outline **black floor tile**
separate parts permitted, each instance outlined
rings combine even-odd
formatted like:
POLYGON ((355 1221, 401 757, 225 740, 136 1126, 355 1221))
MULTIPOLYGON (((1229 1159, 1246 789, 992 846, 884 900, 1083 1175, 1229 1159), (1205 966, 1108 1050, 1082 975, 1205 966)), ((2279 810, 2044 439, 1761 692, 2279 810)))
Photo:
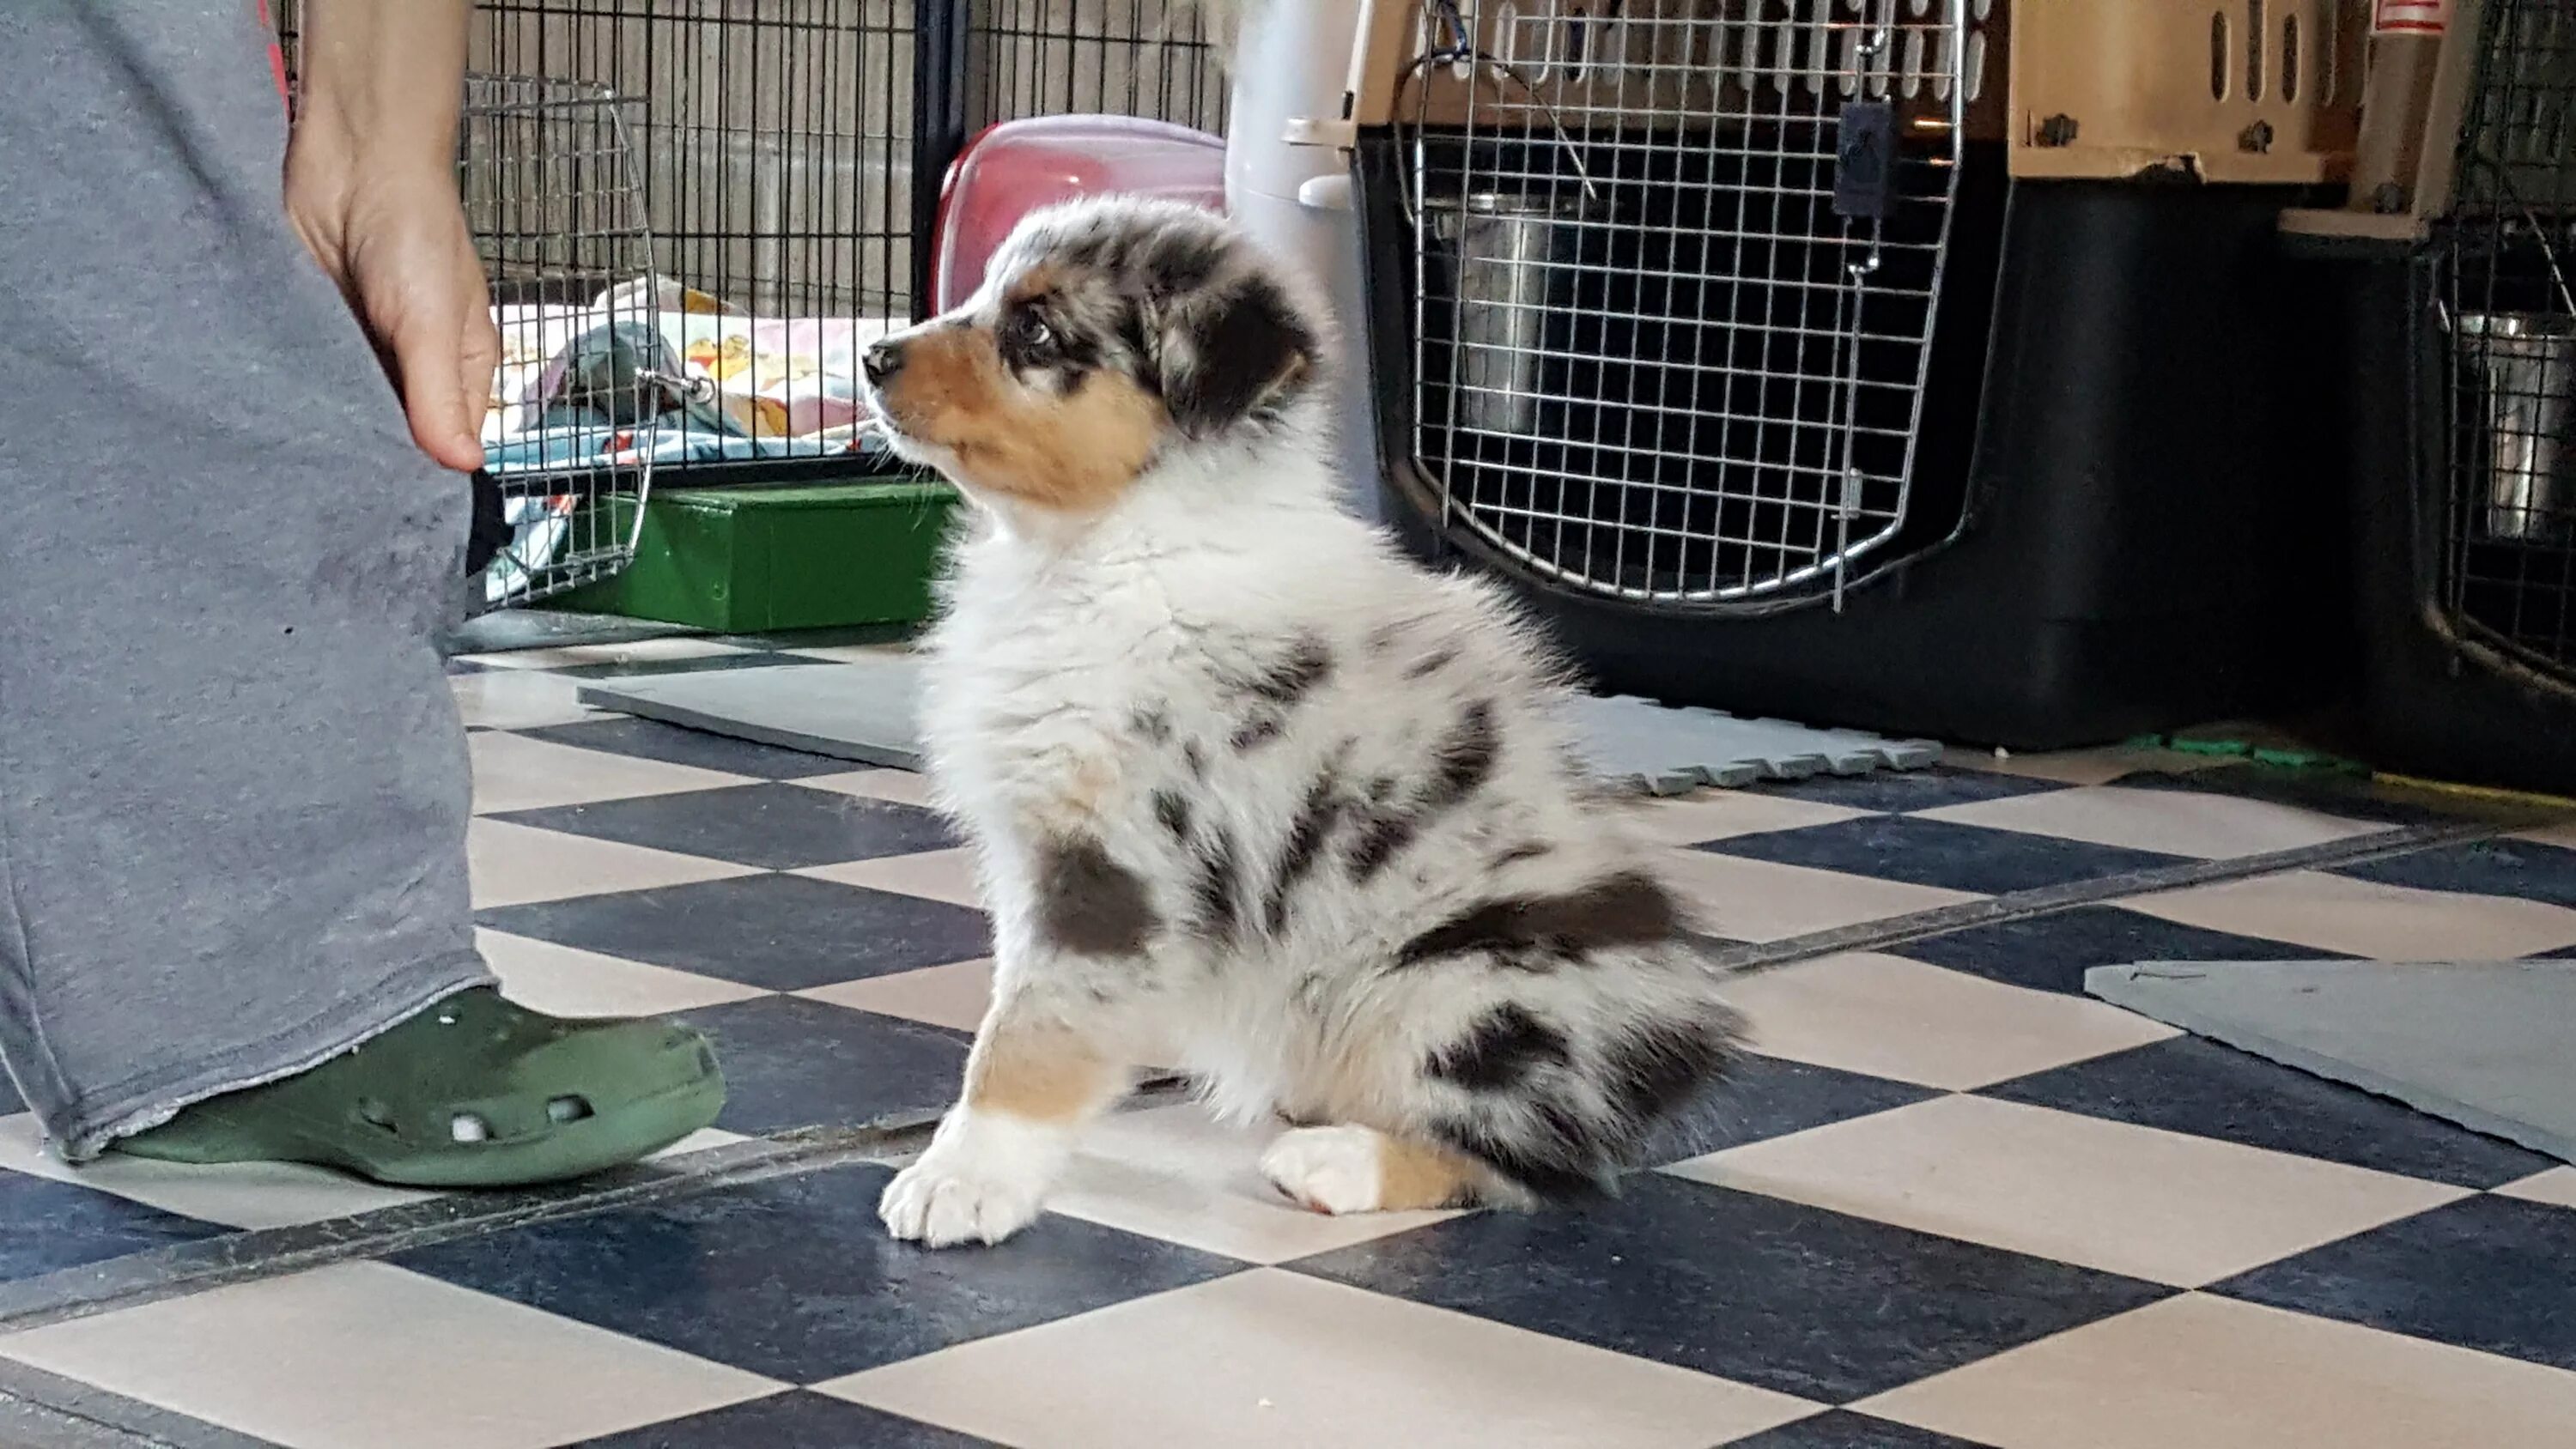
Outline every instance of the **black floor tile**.
POLYGON ((797 990, 988 956, 992 948, 984 914, 963 906, 791 875, 753 876, 486 910, 477 919, 491 929, 773 990, 797 990))
POLYGON ((1980 1095, 2223 1140, 2481 1190, 2532 1175, 2554 1164, 2554 1159, 2419 1113, 2397 1102, 2195 1037, 2183 1036, 1985 1088, 1980 1095))
POLYGON ((815 1393, 792 1391, 581 1443, 572 1449, 995 1449, 991 1442, 815 1393))
POLYGON ((25 1279, 135 1253, 219 1236, 226 1228, 140 1204, 96 1189, 0 1170, 0 1280, 25 1279))
POLYGON ((2210 1292, 2576 1371, 2576 1210, 2482 1194, 2256 1269, 2212 1287, 2210 1292))
POLYGON ((1752 1194, 1647 1173, 1629 1180, 1619 1201, 1589 1209, 1466 1217, 1300 1262, 1294 1268, 1365 1288, 1828 1403, 1844 1403, 2168 1296, 2160 1286, 1752 1194))
POLYGON ((714 1040, 727 1083, 727 1102, 716 1125, 730 1131, 758 1134, 817 1124, 862 1125, 893 1115, 941 1109, 955 1098, 962 1076, 969 1038, 943 1028, 793 997, 767 997, 698 1010, 675 1017, 706 1030, 714 1040))
POLYGON ((1848 1411, 1833 1410, 1746 1438, 1727 1441, 1724 1449, 1986 1449, 1978 1443, 1848 1411))
POLYGON ((1052 1215, 999 1247, 938 1251, 893 1242, 876 1217, 876 1202, 892 1171, 872 1164, 827 1170, 506 1231, 396 1255, 389 1261, 439 1279, 774 1378, 805 1385, 1225 1275, 1242 1265, 1162 1242, 1052 1215))
POLYGON ((2447 846, 2338 868, 2335 873, 2376 883, 2429 890, 2517 898, 2576 908, 2576 851, 2539 844, 2500 839, 2447 846))
POLYGON ((1647 1160, 1664 1164, 1896 1108, 1939 1094, 1931 1089, 1828 1067, 1748 1054, 1729 1077, 1659 1132, 1647 1160))
POLYGON ((2339 952, 2188 926, 2107 905, 2081 907, 2037 917, 1964 929, 1888 948, 1891 953, 2020 986, 2082 995, 2086 971, 2093 967, 2151 961, 2230 960, 2314 960, 2338 958, 2339 952))
POLYGON ((515 812, 494 817, 507 822, 769 869, 788 870, 951 848, 958 843, 937 814, 917 807, 778 782, 515 812))
POLYGON ((1872 816, 1791 830, 1756 833, 1708 842, 1693 848, 1708 852, 1991 895, 2100 878, 2177 863, 2178 857, 1909 816, 1872 816))
POLYGON ((848 761, 771 746, 640 718, 620 716, 519 732, 528 737, 574 747, 769 780, 788 780, 848 772, 859 767, 848 761))

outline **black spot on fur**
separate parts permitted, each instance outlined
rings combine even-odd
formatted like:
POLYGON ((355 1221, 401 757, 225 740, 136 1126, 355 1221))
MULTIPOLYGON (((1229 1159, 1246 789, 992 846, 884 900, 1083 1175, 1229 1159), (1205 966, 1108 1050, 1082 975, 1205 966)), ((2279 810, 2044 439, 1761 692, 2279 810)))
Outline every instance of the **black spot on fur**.
POLYGON ((1453 646, 1439 649, 1414 662, 1404 670, 1404 677, 1413 680, 1423 679, 1452 663, 1457 657, 1457 649, 1453 646))
POLYGON ((1434 748, 1435 771, 1423 794, 1423 813, 1437 813, 1455 806, 1490 779, 1498 757, 1500 742, 1491 701, 1478 701, 1470 705, 1434 748))
POLYGON ((1240 871, 1235 840, 1230 830, 1221 827, 1201 847, 1198 878, 1195 889, 1202 932, 1214 943, 1229 944, 1237 938, 1239 923, 1240 871))
POLYGON ((1403 814, 1381 812, 1371 814, 1355 834, 1347 855, 1347 867, 1352 880, 1365 884, 1379 873, 1417 837, 1418 829, 1411 817, 1403 814))
POLYGON ((1561 1202, 1580 1201, 1604 1195, 1612 1169, 1597 1132, 1560 1103, 1542 1101, 1529 1108, 1529 1120, 1505 1126, 1492 1122, 1457 1120, 1441 1124, 1434 1130, 1448 1145, 1543 1199, 1561 1202))
POLYGON ((1656 943, 1672 939, 1682 928, 1682 914, 1669 892, 1658 882, 1642 873, 1623 872, 1568 894, 1508 897, 1484 902, 1415 936, 1398 950, 1399 967, 1473 953, 1491 953, 1508 963, 1532 969, 1578 960, 1598 949, 1656 943))
POLYGON ((1430 1055, 1424 1069, 1427 1075, 1471 1091, 1496 1092, 1513 1089, 1539 1069, 1566 1066, 1571 1058, 1565 1035, 1516 1003, 1505 1003, 1481 1017, 1467 1035, 1430 1055))
POLYGON ((1315 869, 1344 808, 1338 781, 1328 772, 1313 783, 1288 834, 1264 905, 1264 926, 1273 937, 1282 933, 1286 925, 1290 900, 1297 886, 1315 869))
POLYGON ((1295 705, 1329 676, 1333 667, 1332 654, 1322 639, 1307 635, 1294 644, 1286 655, 1249 686, 1250 692, 1284 709, 1295 705))
POLYGON ((1160 387, 1168 412, 1185 436, 1211 438, 1275 401, 1277 395, 1295 388, 1301 373, 1311 373, 1319 357, 1318 340, 1279 286, 1265 277, 1246 277, 1224 294, 1177 309, 1183 319, 1175 336, 1166 336, 1159 361, 1160 387))
POLYGON ((1168 711, 1159 705, 1138 709, 1131 718, 1131 727, 1138 736, 1151 743, 1164 744, 1170 740, 1172 731, 1168 711))
POLYGON ((1229 741, 1230 747, 1238 753, 1246 753, 1277 740, 1284 734, 1284 721, 1275 713, 1263 713, 1248 720, 1238 728, 1229 741))
POLYGON ((1186 799, 1173 791, 1156 791, 1151 799, 1158 823, 1177 841, 1184 841, 1189 837, 1191 825, 1191 809, 1186 799))
POLYGON ((1135 282, 1150 296, 1161 298, 1179 297, 1202 289, 1213 280, 1224 259, 1223 245, 1212 237, 1164 235, 1147 255, 1137 260, 1134 268, 1135 282))
MULTIPOLYGON (((1490 701, 1472 703, 1433 747, 1431 769, 1408 804, 1401 807, 1381 803, 1372 806, 1355 834, 1345 860, 1353 882, 1366 883, 1417 840, 1426 826, 1460 806, 1492 776, 1501 743, 1490 701)), ((1376 781, 1371 784, 1372 800, 1382 800, 1380 784, 1392 791, 1392 782, 1376 781)))
POLYGON ((1040 935, 1058 948, 1078 954, 1096 956, 1132 955, 1143 951, 1159 923, 1140 878, 1112 859, 1097 840, 1076 839, 1055 842, 1046 848, 1040 864, 1037 924, 1040 935))
POLYGON ((1194 779, 1203 779, 1206 773, 1207 763, 1204 751, 1196 740, 1183 742, 1182 754, 1185 767, 1194 779))
POLYGON ((1543 857, 1551 853, 1554 847, 1550 843, 1541 841, 1526 841, 1497 854, 1490 863, 1491 868, 1499 870, 1514 864, 1543 857))
POLYGON ((1670 1021, 1650 1023, 1630 1030, 1612 1042, 1603 1055, 1603 1087, 1613 1103, 1630 1122, 1641 1126, 1664 1116, 1685 1103, 1701 1085, 1716 1076, 1730 1054, 1731 1036, 1724 1028, 1706 1022, 1670 1021))

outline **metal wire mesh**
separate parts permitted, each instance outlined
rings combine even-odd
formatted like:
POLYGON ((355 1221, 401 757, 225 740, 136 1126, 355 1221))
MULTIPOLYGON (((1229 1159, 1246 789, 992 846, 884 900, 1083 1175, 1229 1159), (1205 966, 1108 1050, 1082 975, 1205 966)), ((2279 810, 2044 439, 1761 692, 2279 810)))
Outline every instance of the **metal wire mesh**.
POLYGON ((652 252, 632 136, 634 106, 596 87, 534 77, 469 76, 460 130, 459 181, 467 218, 492 285, 502 356, 482 428, 489 472, 497 481, 512 538, 482 576, 487 605, 529 603, 614 573, 632 561, 661 429, 685 385, 659 336, 650 271, 652 252))
POLYGON ((986 0, 974 7, 975 44, 981 82, 978 111, 985 122, 1060 113, 1109 113, 1152 117, 1222 134, 1229 91, 1217 49, 1210 43, 1197 0, 986 0))
POLYGON ((1908 519, 1909 479, 1962 145, 1963 110, 1987 82, 1982 0, 1426 0, 1410 87, 1414 128, 1407 137, 1416 261, 1415 454, 1442 492, 1444 519, 1566 588, 1670 604, 1716 606, 1840 588, 1849 565, 1896 539, 1908 519), (1854 109, 1876 111, 1896 143, 1880 215, 1838 210, 1839 151, 1854 109), (1442 73, 1472 90, 1463 123, 1434 125, 1429 99, 1442 73))
POLYGON ((2576 680, 2576 292, 2569 283, 2576 268, 2576 8, 2549 0, 2491 0, 2485 9, 2478 80, 2464 124, 2455 209, 2436 263, 2440 319, 2449 356, 2446 488, 2441 511, 2441 604, 2455 629, 2561 680, 2576 680))

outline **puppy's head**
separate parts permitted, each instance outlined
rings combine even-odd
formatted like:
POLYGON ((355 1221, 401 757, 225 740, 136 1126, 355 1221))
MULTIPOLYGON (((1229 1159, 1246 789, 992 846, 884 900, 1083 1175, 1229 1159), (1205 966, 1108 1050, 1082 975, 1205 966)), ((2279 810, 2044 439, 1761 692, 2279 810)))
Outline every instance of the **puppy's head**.
POLYGON ((863 358, 870 400, 901 455, 940 469, 969 492, 996 501, 1068 513, 1096 512, 1117 502, 1162 463, 1187 450, 1221 445, 1273 428, 1316 388, 1323 364, 1322 324, 1257 247, 1217 216, 1178 203, 1112 198, 1073 203, 1031 215, 995 253, 980 292, 956 310, 876 343, 863 358))

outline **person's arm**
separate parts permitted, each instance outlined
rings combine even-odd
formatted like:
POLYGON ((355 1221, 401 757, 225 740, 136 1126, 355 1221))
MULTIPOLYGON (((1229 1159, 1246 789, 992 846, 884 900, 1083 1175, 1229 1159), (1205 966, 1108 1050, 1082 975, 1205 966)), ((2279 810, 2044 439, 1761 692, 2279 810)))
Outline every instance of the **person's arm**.
POLYGON ((377 347, 402 397, 416 443, 441 464, 465 471, 482 465, 479 430, 499 352, 481 268, 466 227, 456 187, 455 150, 465 64, 470 0, 305 0, 299 52, 300 108, 285 164, 285 201, 294 228, 343 293, 377 347))

